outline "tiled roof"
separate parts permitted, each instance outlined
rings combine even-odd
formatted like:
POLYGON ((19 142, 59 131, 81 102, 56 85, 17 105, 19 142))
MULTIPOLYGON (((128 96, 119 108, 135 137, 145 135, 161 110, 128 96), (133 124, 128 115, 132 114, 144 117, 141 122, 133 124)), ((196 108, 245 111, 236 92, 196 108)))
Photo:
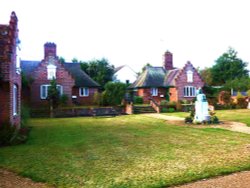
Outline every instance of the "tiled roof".
POLYGON ((21 64, 21 68, 23 73, 30 76, 31 74, 32 76, 32 73, 38 66, 40 62, 41 61, 29 61, 25 60, 24 62, 22 59, 21 64))
POLYGON ((100 87, 100 85, 87 75, 81 68, 79 63, 63 63, 64 67, 70 72, 72 76, 75 80, 75 86, 80 87, 100 87))
POLYGON ((164 83, 166 73, 165 69, 162 67, 153 67, 149 66, 145 68, 147 69, 139 76, 139 78, 128 88, 133 88, 150 87, 167 87, 169 86, 164 83))
MULTIPOLYGON (((63 65, 68 72, 69 70, 69 72, 75 80, 75 86, 80 87, 99 87, 101 86, 97 83, 86 74, 81 68, 79 63, 63 63, 63 65)), ((33 71, 39 66, 40 61, 21 61, 21 68, 23 73, 29 76, 32 76, 33 71)))

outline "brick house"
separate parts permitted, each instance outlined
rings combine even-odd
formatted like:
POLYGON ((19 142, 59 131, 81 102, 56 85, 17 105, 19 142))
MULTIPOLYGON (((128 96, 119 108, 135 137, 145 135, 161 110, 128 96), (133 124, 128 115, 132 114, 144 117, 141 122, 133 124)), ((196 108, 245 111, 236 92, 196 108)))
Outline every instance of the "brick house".
POLYGON ((58 85, 58 89, 61 95, 63 94, 67 95, 68 99, 68 105, 78 104, 79 105, 89 105, 93 104, 94 93, 98 91, 99 85, 93 80, 83 71, 82 71, 79 63, 70 63, 60 62, 58 57, 56 53, 56 43, 46 43, 44 46, 44 59, 41 61, 21 61, 21 67, 23 74, 25 78, 28 82, 29 87, 26 87, 23 92, 26 95, 25 100, 27 102, 32 106, 45 106, 49 103, 46 99, 48 94, 48 88, 52 79, 55 78, 58 85))
POLYGON ((144 103, 149 103, 152 98, 159 103, 163 100, 172 101, 189 100, 189 101, 194 99, 196 95, 196 89, 204 86, 204 82, 202 81, 201 77, 197 71, 190 62, 187 62, 184 67, 180 69, 173 67, 173 54, 167 50, 164 55, 163 67, 155 67, 147 66, 146 69, 138 78, 129 88, 134 90, 137 96, 143 97, 144 103))
POLYGON ((20 65, 19 60, 20 60, 18 54, 20 41, 18 37, 18 20, 14 11, 11 14, 10 20, 8 25, 0 25, 0 125, 4 123, 9 123, 16 126, 17 128, 20 126, 21 98, 21 77, 19 65, 20 65))

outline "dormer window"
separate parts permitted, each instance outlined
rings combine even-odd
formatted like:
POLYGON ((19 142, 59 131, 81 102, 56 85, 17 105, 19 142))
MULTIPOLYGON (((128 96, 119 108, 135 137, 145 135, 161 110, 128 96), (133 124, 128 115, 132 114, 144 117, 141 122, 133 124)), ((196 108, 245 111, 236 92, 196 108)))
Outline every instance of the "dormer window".
POLYGON ((50 64, 47 66, 47 76, 48 80, 52 80, 53 78, 56 79, 56 68, 58 68, 54 65, 50 64))
POLYGON ((187 82, 192 83, 193 81, 193 71, 189 70, 187 72, 187 82))

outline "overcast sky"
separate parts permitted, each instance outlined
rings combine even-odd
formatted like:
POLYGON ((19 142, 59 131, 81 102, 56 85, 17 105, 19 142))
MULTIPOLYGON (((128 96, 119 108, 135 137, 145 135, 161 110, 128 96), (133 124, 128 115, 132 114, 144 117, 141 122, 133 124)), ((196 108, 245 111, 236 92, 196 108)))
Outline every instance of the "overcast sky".
POLYGON ((22 43, 21 59, 26 60, 40 60, 44 57, 43 48, 44 42, 55 42, 57 45, 57 54, 70 61, 74 58, 85 61, 104 57, 108 59, 111 64, 118 66, 126 64, 133 68, 135 71, 139 71, 144 64, 149 63, 155 66, 162 66, 162 54, 167 50, 172 51, 174 58, 174 66, 181 68, 188 60, 192 62, 194 66, 203 68, 212 66, 217 58, 231 46, 238 52, 238 56, 247 62, 250 62, 250 0, 0 0, 0 24, 8 23, 11 11, 15 11, 19 20, 20 39, 22 43))

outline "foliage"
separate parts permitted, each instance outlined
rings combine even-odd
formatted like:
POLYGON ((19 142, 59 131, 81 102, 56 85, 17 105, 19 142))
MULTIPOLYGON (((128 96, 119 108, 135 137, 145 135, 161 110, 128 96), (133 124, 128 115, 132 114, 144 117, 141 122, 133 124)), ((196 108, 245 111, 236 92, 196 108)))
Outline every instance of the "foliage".
POLYGON ((220 96, 220 100, 226 105, 229 105, 231 102, 231 94, 227 91, 221 91, 219 95, 220 96))
POLYGON ((230 90, 232 89, 238 91, 247 91, 250 87, 250 78, 248 77, 244 77, 240 78, 236 78, 233 80, 229 80, 225 83, 224 88, 226 90, 230 90))
POLYGON ((149 63, 145 64, 142 68, 141 72, 137 72, 137 77, 138 77, 145 71, 147 67, 151 67, 153 66, 149 63))
POLYGON ((248 103, 244 97, 240 97, 242 98, 237 98, 237 103, 236 108, 241 109, 247 108, 248 103))
POLYGON ((126 92, 126 88, 128 86, 124 83, 116 82, 109 82, 104 86, 105 90, 103 94, 103 101, 104 105, 120 105, 122 101, 122 98, 123 100, 126 92))
POLYGON ((64 105, 66 105, 68 100, 68 95, 66 94, 62 94, 59 98, 59 104, 64 105))
POLYGON ((18 129, 13 125, 12 125, 9 123, 2 123, 0 127, 0 146, 16 145, 19 144, 26 142, 27 140, 30 129, 27 127, 22 127, 19 129, 18 129))
POLYGON ((214 85, 223 85, 228 81, 233 80, 236 78, 244 78, 248 77, 247 63, 237 57, 237 53, 234 49, 230 48, 229 48, 227 52, 222 55, 216 60, 216 64, 211 68, 211 73, 214 85))
POLYGON ((30 111, 29 107, 26 106, 22 104, 21 107, 21 127, 27 127, 29 119, 30 119, 30 111))
POLYGON ((22 84, 22 88, 29 88, 32 83, 34 80, 33 78, 26 76, 22 71, 21 73, 21 78, 22 84))
POLYGON ((94 93, 93 100, 94 104, 100 106, 103 104, 103 100, 102 93, 101 93, 97 91, 94 93))
POLYGON ((237 94, 236 98, 238 99, 243 98, 245 97, 241 94, 242 93, 238 91, 237 94))
POLYGON ((108 60, 103 58, 104 59, 97 60, 93 60, 86 62, 80 62, 81 66, 81 69, 86 72, 89 76, 103 87, 104 87, 106 83, 113 80, 113 76, 115 72, 114 73, 115 69, 114 66, 109 63, 108 60))
POLYGON ((168 112, 173 113, 171 112, 175 112, 175 108, 168 108, 168 112))
POLYGON ((249 144, 250 138, 248 135, 212 128, 200 129, 189 128, 182 126, 171 125, 164 121, 139 115, 134 115, 130 116, 123 116, 111 118, 70 118, 70 120, 65 118, 47 119, 32 119, 31 124, 34 125, 31 134, 31 138, 27 144, 16 147, 6 147, 0 149, 0 167, 16 171, 21 174, 31 178, 37 181, 41 181, 57 187, 170 187, 174 185, 206 178, 249 168, 249 153, 244 150, 243 146, 249 144))
POLYGON ((48 88, 48 95, 47 100, 49 100, 53 108, 56 108, 58 106, 60 98, 60 94, 58 90, 56 80, 53 78, 50 82, 50 86, 48 88))
POLYGON ((205 83, 207 86, 211 86, 213 84, 213 80, 212 75, 211 68, 209 68, 205 67, 205 68, 199 71, 199 75, 200 74, 202 79, 205 83))
POLYGON ((250 97, 250 90, 247 91, 247 96, 250 97))
POLYGON ((65 63, 66 62, 65 59, 66 58, 60 57, 59 58, 59 62, 61 63, 65 63))
POLYGON ((143 97, 139 96, 134 96, 134 104, 143 104, 143 97))

